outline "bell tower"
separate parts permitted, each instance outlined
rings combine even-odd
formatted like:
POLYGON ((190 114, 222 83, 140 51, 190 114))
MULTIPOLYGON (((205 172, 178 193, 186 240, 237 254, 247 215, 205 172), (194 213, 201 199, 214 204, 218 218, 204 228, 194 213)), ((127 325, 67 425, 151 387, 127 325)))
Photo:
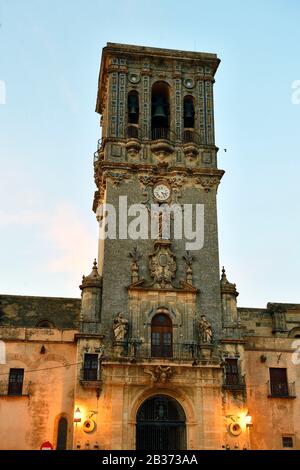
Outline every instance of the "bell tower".
MULTIPOLYGON (((244 342, 236 304, 237 291, 234 284, 229 283, 224 270, 220 283, 217 220, 217 189, 224 172, 218 168, 214 132, 213 85, 219 61, 215 54, 190 52, 108 43, 102 54, 96 110, 101 116, 102 135, 94 159, 94 174, 96 186, 93 208, 100 226, 98 262, 94 262, 91 274, 83 278, 80 331, 77 337, 78 377, 75 400, 80 409, 86 409, 88 418, 95 415, 98 425, 94 437, 104 449, 174 450, 195 449, 220 449, 227 440, 227 429, 224 422, 240 412, 236 408, 245 406, 245 382, 241 377, 234 385, 234 401, 225 380, 231 369, 240 374, 244 371, 244 342)), ((81 433, 76 437, 80 444, 85 436, 81 433)))
POLYGON ((101 116, 102 134, 94 160, 95 182, 97 187, 93 208, 101 222, 107 217, 107 227, 110 219, 104 213, 103 203, 116 209, 116 229, 113 235, 99 241, 99 272, 103 278, 101 316, 102 333, 111 336, 112 319, 120 312, 124 312, 129 322, 128 339, 142 344, 151 342, 150 332, 153 316, 160 309, 167 309, 176 325, 176 341, 194 342, 200 339, 195 325, 203 314, 208 320, 216 337, 220 336, 221 318, 216 197, 218 185, 223 174, 217 167, 217 147, 215 146, 213 92, 214 77, 220 61, 215 54, 191 52, 109 43, 103 50, 99 80, 96 110, 101 116), (193 223, 193 229, 199 239, 193 246, 186 226, 182 227, 181 238, 175 231, 176 215, 171 216, 172 222, 169 236, 150 236, 150 228, 141 223, 139 235, 130 237, 131 206, 143 204, 149 209, 152 204, 169 206, 176 205, 181 213, 183 225, 195 216, 195 206, 200 206, 198 227, 193 223))

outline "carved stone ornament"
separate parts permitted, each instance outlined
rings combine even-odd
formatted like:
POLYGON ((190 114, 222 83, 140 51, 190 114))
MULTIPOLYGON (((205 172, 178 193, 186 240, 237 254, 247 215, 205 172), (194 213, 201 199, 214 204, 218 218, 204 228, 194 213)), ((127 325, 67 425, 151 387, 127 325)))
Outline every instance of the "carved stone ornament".
POLYGON ((204 189, 207 192, 211 191, 210 190, 218 187, 220 179, 218 177, 210 176, 201 176, 197 178, 196 182, 200 184, 204 189))
POLYGON ((128 320, 124 317, 122 313, 120 313, 114 318, 113 323, 113 328, 114 336, 116 341, 124 341, 126 338, 128 331, 128 320))
POLYGON ((192 266, 193 259, 194 259, 190 252, 191 251, 186 251, 186 253, 183 257, 186 263, 186 282, 192 285, 192 279, 193 275, 192 266))
POLYGON ((177 266, 176 265, 176 260, 175 256, 171 250, 171 242, 167 240, 157 240, 154 245, 155 251, 149 255, 149 265, 151 277, 154 279, 153 286, 160 288, 165 288, 172 287, 172 279, 175 278, 177 266))
POLYGON ((170 183, 173 189, 174 188, 175 188, 179 190, 183 185, 186 179, 186 177, 181 175, 176 175, 170 179, 170 183))
POLYGON ((118 186, 124 179, 128 179, 130 177, 125 173, 121 173, 117 172, 107 171, 106 176, 106 177, 111 179, 113 183, 114 186, 118 186))
POLYGON ((152 382, 156 383, 160 382, 161 383, 165 383, 170 380, 174 373, 174 372, 170 366, 165 366, 159 365, 154 368, 150 369, 144 369, 144 373, 151 375, 151 378, 152 382))
POLYGON ((134 283, 138 282, 139 278, 139 273, 138 262, 141 258, 142 256, 140 252, 138 250, 136 245, 135 245, 132 250, 129 254, 132 260, 131 271, 131 279, 132 283, 134 283))
POLYGON ((145 175, 140 175, 138 178, 141 184, 146 187, 146 186, 155 184, 154 183, 155 179, 153 176, 145 175))
POLYGON ((201 319, 198 322, 198 328, 200 341, 205 344, 210 344, 212 341, 212 337, 213 337, 211 324, 207 320, 205 315, 201 315, 201 319))

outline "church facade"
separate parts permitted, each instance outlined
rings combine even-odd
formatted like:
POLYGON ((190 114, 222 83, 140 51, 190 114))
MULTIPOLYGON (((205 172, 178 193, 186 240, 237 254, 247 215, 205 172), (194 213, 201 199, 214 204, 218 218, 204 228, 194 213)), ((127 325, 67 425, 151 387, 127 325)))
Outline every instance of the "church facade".
POLYGON ((103 50, 99 79, 96 110, 101 116, 102 137, 94 157, 94 175, 96 187, 93 206, 100 229, 98 257, 89 275, 83 277, 80 287, 81 299, 0 295, 0 449, 39 449, 43 444, 58 449, 94 450, 101 449, 181 450, 210 449, 300 449, 300 304, 267 303, 266 308, 237 308, 238 291, 219 264, 217 214, 217 190, 224 172, 218 168, 214 131, 214 111, 213 86, 220 61, 215 54, 190 52, 108 43, 103 50))

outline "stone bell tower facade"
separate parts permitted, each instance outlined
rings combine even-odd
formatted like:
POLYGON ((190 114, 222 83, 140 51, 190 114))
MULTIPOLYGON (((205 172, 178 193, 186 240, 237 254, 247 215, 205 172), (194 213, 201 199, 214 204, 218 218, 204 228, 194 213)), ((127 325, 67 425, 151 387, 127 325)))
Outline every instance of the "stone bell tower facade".
POLYGON ((150 450, 220 448, 223 442, 224 401, 222 397, 223 358, 220 344, 228 330, 227 344, 238 340, 235 331, 237 327, 234 310, 236 303, 228 301, 231 294, 235 300, 237 293, 224 276, 220 285, 216 199, 218 186, 224 172, 218 168, 214 132, 214 112, 213 91, 214 77, 220 61, 215 54, 190 52, 108 43, 103 50, 99 80, 96 110, 101 116, 102 137, 94 157, 94 172, 96 187, 93 207, 100 225, 98 268, 95 261, 92 273, 84 278, 81 286, 82 296, 81 326, 77 344, 79 361, 84 369, 78 369, 79 381, 74 401, 82 407, 94 400, 88 407, 97 413, 98 440, 106 449, 141 449, 150 450), (162 208, 171 208, 169 233, 164 233, 162 208), (95 368, 95 381, 84 379, 85 370, 95 368))
MULTIPOLYGON (((214 141, 213 84, 219 60, 214 54, 208 54, 109 44, 103 50, 96 112, 101 113, 102 140, 95 159, 95 180, 98 190, 95 194, 94 206, 95 212, 101 203, 111 204, 116 208, 118 222, 122 222, 125 213, 118 214, 119 198, 126 196, 128 209, 133 203, 150 205, 154 203, 202 205, 204 218, 203 226, 197 230, 203 230, 204 244, 197 249, 190 251, 191 261, 185 260, 187 240, 183 232, 181 239, 170 239, 170 243, 154 243, 153 237, 143 240, 132 240, 126 232, 118 233, 115 240, 107 239, 100 242, 98 266, 103 279, 101 322, 104 330, 110 328, 112 315, 125 310, 134 316, 129 324, 134 337, 146 334, 144 324, 149 322, 149 311, 170 302, 176 315, 193 315, 185 310, 189 306, 193 312, 204 313, 213 325, 215 334, 219 335, 221 315, 216 202, 216 191, 224 171, 217 169, 217 149, 214 141), (174 272, 168 285, 155 281, 155 270, 153 266, 162 253, 166 253, 169 261, 174 260, 174 272), (192 271, 187 281, 187 268, 192 271), (137 253, 129 258, 136 246, 137 253), (166 190, 166 198, 159 192, 166 190), (186 294, 191 300, 185 302, 186 294), (177 309, 181 303, 186 305, 177 309)), ((178 333, 190 342, 192 338, 186 330, 187 326, 178 318, 178 333)))

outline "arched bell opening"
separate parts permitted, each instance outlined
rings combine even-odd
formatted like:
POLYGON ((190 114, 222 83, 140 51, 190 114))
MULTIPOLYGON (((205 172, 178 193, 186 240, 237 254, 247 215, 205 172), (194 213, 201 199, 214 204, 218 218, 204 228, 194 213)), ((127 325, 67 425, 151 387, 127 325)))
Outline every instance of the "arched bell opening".
POLYGON ((184 98, 183 104, 183 108, 184 130, 184 139, 183 139, 185 143, 193 142, 195 139, 195 134, 194 130, 195 124, 195 112, 194 97, 190 95, 186 95, 184 98))
POLYGON ((195 111, 194 100, 193 96, 189 95, 188 95, 184 97, 184 106, 183 104, 184 110, 184 128, 194 128, 195 124, 195 111))
POLYGON ((153 140, 162 139, 169 139, 170 117, 170 106, 169 104, 170 100, 169 85, 165 82, 159 81, 154 83, 152 87, 151 112, 151 122, 152 138, 153 140))
POLYGON ((128 101, 127 105, 128 113, 127 121, 128 121, 127 133, 127 137, 132 138, 138 138, 139 113, 139 96, 137 91, 133 90, 128 93, 128 101))

